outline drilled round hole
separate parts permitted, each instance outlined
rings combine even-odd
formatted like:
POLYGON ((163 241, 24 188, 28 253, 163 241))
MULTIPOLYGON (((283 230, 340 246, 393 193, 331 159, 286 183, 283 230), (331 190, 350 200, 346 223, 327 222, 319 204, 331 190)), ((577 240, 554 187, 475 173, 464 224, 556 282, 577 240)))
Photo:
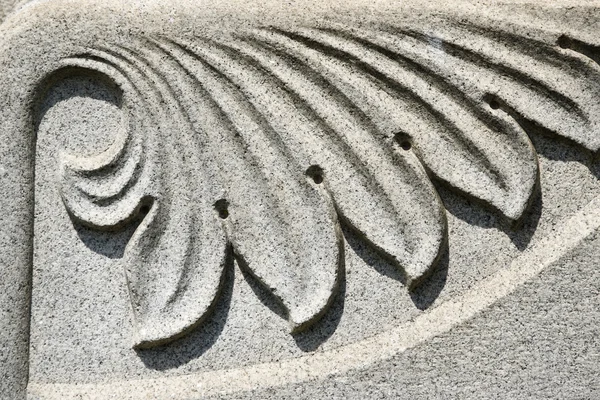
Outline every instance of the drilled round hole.
POLYGON ((491 100, 489 103, 489 105, 492 109, 496 110, 500 108, 500 106, 499 102, 495 100, 491 100))
POLYGON ((140 212, 143 216, 144 215, 148 214, 150 210, 150 206, 148 205, 142 205, 140 208, 140 212))
POLYGON ((216 201, 214 205, 215 210, 217 211, 220 218, 224 219, 228 218, 229 214, 228 209, 229 204, 226 199, 221 199, 217 201, 216 201))
POLYGON ((323 171, 321 167, 317 165, 311 165, 306 171, 306 175, 312 178, 314 182, 314 183, 318 184, 322 183, 324 179, 324 175, 323 171))
POLYGON ((571 40, 567 37, 563 35, 559 37, 557 41, 558 46, 563 49, 569 49, 571 46, 571 40))
POLYGON ((405 132, 398 132, 394 134, 394 142, 398 145, 404 150, 407 151, 411 149, 412 147, 412 137, 408 134, 405 132))

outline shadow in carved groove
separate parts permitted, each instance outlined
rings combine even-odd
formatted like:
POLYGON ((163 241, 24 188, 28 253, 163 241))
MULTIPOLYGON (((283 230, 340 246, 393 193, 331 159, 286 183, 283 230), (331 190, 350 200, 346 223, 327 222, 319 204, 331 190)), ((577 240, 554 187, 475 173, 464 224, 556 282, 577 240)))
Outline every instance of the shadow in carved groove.
POLYGON ((437 190, 442 200, 447 211, 456 217, 466 222, 470 225, 477 226, 486 229, 494 228, 500 230, 509 237, 513 244, 521 251, 526 248, 534 235, 540 219, 542 210, 542 196, 539 186, 536 190, 532 203, 528 212, 520 222, 519 226, 515 228, 507 224, 506 220, 482 206, 476 200, 456 193, 439 182, 434 182, 437 190))
MULTIPOLYGON (((307 329, 296 333, 291 333, 297 345, 302 351, 309 352, 315 350, 335 333, 343 314, 346 292, 345 261, 345 255, 342 246, 341 253, 341 262, 338 278, 339 279, 338 290, 331 304, 321 318, 307 329)), ((262 304, 283 319, 287 319, 287 314, 280 300, 275 297, 260 281, 253 276, 244 260, 240 257, 236 257, 241 272, 245 280, 262 304)), ((346 239, 348 239, 347 231, 344 231, 346 239)))
POLYGON ((236 260, 242 275, 244 279, 261 303, 274 313, 283 319, 287 319, 287 314, 283 305, 280 300, 275 297, 259 280, 252 275, 245 261, 240 257, 236 257, 236 260))
POLYGON ((225 326, 228 314, 230 309, 233 292, 235 263, 232 251, 229 251, 226 267, 224 282, 214 308, 206 320, 199 326, 194 329, 188 334, 168 344, 148 349, 140 349, 136 350, 139 357, 146 367, 156 370, 161 371, 177 368, 201 356, 212 347, 221 334, 225 326))
MULTIPOLYGON (((332 303, 320 320, 307 329, 293 335, 296 344, 302 351, 309 352, 316 350, 319 346, 327 341, 335 332, 341 320, 344 310, 346 291, 346 275, 345 258, 342 256, 342 265, 340 266, 338 278, 339 282, 338 291, 332 303)), ((348 239, 345 231, 345 238, 348 239)))
POLYGON ((423 311, 429 308, 439 296, 446 284, 449 266, 450 264, 448 242, 446 242, 441 254, 438 264, 427 279, 422 282, 418 287, 409 293, 411 299, 416 308, 423 311))
MULTIPOLYGON (((448 241, 442 247, 440 259, 429 277, 423 280, 418 287, 409 292, 413 304, 420 310, 425 310, 438 298, 446 283, 449 265, 449 258, 448 241)), ((401 271, 384 258, 386 257, 380 254, 368 245, 360 236, 360 234, 344 224, 342 224, 344 235, 348 244, 357 255, 363 260, 365 264, 374 269, 381 274, 404 284, 405 279, 401 271)))
POLYGON ((100 254, 111 259, 119 259, 123 257, 125 250, 130 239, 139 225, 140 219, 133 221, 119 231, 99 231, 83 226, 75 221, 73 221, 73 226, 79 238, 86 247, 95 253, 100 254))
POLYGON ((600 152, 592 152, 572 141, 534 124, 526 121, 520 121, 520 123, 527 132, 538 153, 551 160, 566 162, 577 162, 589 169, 592 175, 600 180, 600 152))

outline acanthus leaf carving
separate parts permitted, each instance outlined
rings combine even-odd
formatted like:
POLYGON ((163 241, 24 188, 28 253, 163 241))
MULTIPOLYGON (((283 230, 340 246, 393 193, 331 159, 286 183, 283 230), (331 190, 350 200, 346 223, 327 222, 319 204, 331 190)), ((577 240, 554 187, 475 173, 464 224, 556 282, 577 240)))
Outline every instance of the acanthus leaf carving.
POLYGON ((266 27, 219 39, 198 37, 140 37, 128 45, 107 45, 65 61, 119 77, 129 120, 108 153, 84 160, 69 155, 62 158, 62 192, 65 206, 76 220, 99 229, 118 229, 124 222, 137 218, 142 220, 126 250, 124 261, 137 332, 136 347, 146 347, 169 342, 204 320, 219 297, 229 247, 244 267, 283 303, 293 333, 312 325, 327 309, 336 293, 344 256, 340 220, 352 227, 404 273, 406 286, 413 289, 434 267, 447 240, 446 212, 431 180, 441 181, 455 191, 476 199, 514 223, 522 218, 535 195, 539 177, 537 155, 526 132, 533 127, 567 138, 594 152, 600 147, 593 97, 598 95, 598 68, 593 61, 561 45, 561 35, 554 44, 533 40, 503 29, 448 19, 437 24, 434 36, 423 26, 355 26, 338 24, 290 29, 266 27))

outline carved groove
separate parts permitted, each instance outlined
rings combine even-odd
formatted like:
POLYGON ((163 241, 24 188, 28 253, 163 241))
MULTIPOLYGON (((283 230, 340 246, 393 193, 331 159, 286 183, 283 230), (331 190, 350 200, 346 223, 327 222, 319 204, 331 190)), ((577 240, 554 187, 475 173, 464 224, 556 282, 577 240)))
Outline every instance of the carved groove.
POLYGON ((600 46, 588 44, 582 41, 568 37, 565 35, 561 35, 557 40, 557 45, 564 49, 569 49, 577 52, 587 57, 592 60, 597 64, 600 65, 600 46))

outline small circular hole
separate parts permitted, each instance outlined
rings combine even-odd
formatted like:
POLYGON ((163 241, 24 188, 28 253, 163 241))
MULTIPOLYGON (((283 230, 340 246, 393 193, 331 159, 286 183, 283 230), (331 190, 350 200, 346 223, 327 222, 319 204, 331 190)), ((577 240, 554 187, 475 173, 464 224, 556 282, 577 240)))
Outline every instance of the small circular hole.
POLYGON ((148 205, 142 205, 140 208, 140 213, 144 215, 148 214, 150 210, 150 206, 148 205))
POLYGON ((217 201, 216 201, 214 205, 215 208, 218 213, 218 214, 221 219, 225 219, 228 218, 229 214, 228 209, 229 204, 227 200, 225 199, 221 199, 217 201))
POLYGON ((324 176, 322 168, 318 165, 311 165, 306 171, 306 175, 312 178, 315 184, 320 184, 324 181, 324 176))
POLYGON ((489 106, 493 109, 495 110, 500 108, 500 106, 499 102, 495 100, 491 100, 489 103, 489 106))
POLYGON ((571 40, 565 36, 563 35, 564 36, 560 36, 557 41, 558 46, 563 49, 569 49, 571 46, 571 40))
POLYGON ((408 134, 404 132, 398 132, 394 134, 394 142, 400 146, 403 150, 407 151, 411 149, 412 147, 412 137, 408 134))

